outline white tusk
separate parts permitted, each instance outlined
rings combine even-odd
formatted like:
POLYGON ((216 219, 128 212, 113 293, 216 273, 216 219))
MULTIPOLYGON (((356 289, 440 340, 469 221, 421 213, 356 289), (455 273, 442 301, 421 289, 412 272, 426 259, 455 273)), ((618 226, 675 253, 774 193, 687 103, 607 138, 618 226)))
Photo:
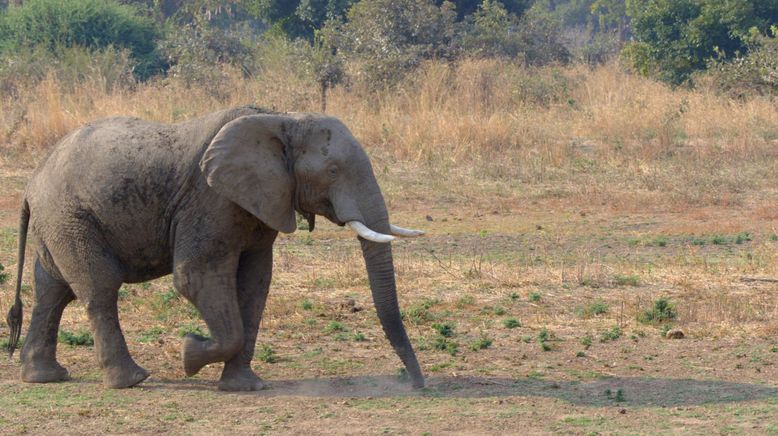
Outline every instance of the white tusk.
POLYGON ((394 235, 404 237, 417 237, 425 234, 425 232, 421 230, 408 229, 393 225, 390 225, 391 233, 394 235))
POLYGON ((380 233, 374 231, 370 229, 362 223, 358 221, 350 221, 345 223, 360 236, 365 239, 371 241, 379 243, 386 243, 390 242, 395 239, 393 236, 380 233))

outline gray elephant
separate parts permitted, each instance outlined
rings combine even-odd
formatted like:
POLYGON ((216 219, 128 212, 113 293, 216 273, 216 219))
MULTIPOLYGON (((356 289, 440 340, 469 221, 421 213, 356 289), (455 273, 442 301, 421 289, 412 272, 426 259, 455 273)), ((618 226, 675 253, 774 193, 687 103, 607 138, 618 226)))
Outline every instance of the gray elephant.
POLYGON ((16 300, 7 317, 11 332, 10 354, 18 344, 22 324, 21 282, 27 232, 36 246, 34 264, 34 304, 29 331, 21 352, 23 382, 54 382, 68 379, 68 372, 56 361, 56 342, 62 311, 76 297, 84 303, 95 338, 95 349, 107 388, 124 388, 138 384, 150 375, 130 357, 119 323, 117 299, 121 283, 138 283, 173 273, 174 287, 198 309, 210 332, 210 339, 190 334, 183 340, 182 361, 188 377, 209 363, 225 361, 218 388, 225 390, 258 390, 264 385, 250 367, 258 330, 271 281, 272 247, 278 232, 290 233, 296 229, 295 210, 307 218, 312 230, 316 214, 342 226, 349 225, 359 236, 375 307, 385 333, 406 368, 415 387, 422 387, 425 381, 403 325, 398 307, 390 235, 415 236, 422 232, 391 226, 385 203, 366 154, 345 125, 335 118, 313 114, 278 114, 247 106, 214 113, 180 124, 164 125, 131 118, 112 118, 91 123, 64 137, 33 175, 24 194, 21 216, 16 300))

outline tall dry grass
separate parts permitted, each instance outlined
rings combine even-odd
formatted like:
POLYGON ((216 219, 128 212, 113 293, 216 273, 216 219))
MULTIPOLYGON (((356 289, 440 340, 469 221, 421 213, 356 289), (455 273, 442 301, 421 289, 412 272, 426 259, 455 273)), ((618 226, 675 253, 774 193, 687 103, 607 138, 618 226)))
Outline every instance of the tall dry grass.
MULTIPOLYGON (((425 166, 444 176, 454 171, 478 178, 524 184, 527 195, 587 199, 630 208, 728 204, 746 201, 741 194, 775 185, 775 158, 778 152, 778 109, 773 101, 762 99, 735 101, 706 90, 673 89, 656 82, 629 74, 612 64, 590 69, 586 66, 527 68, 496 60, 468 60, 454 65, 432 61, 422 66, 396 89, 378 95, 362 92, 358 83, 331 91, 327 111, 343 119, 369 149, 390 159, 425 166)), ((248 78, 233 70, 223 69, 219 82, 186 87, 185 81, 174 78, 123 86, 108 86, 100 74, 79 83, 64 83, 53 73, 42 81, 20 86, 14 96, 4 97, 0 114, 0 144, 6 158, 32 153, 38 157, 68 131, 95 118, 125 114, 170 123, 229 106, 253 104, 283 111, 317 111, 320 93, 314 83, 302 79, 293 65, 281 59, 262 68, 256 77, 248 78)))

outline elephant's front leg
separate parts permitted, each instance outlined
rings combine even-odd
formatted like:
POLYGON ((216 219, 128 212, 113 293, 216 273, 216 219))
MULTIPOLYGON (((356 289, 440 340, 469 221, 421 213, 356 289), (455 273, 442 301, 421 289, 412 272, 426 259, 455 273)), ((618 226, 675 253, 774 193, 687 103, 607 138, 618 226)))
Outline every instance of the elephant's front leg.
POLYGON ((238 273, 238 298, 244 330, 244 340, 243 349, 225 364, 219 384, 219 389, 230 391, 247 391, 264 389, 264 384, 251 368, 250 364, 253 358, 258 330, 269 290, 272 273, 272 248, 277 232, 268 230, 256 246, 241 255, 238 273))
POLYGON ((239 258, 238 254, 215 258, 208 256, 193 258, 185 258, 177 257, 174 275, 175 285, 179 292, 192 302, 201 314, 210 332, 210 339, 189 333, 184 340, 182 355, 186 376, 192 376, 207 364, 231 360, 244 346, 244 331, 237 296, 237 284, 236 275, 239 258))

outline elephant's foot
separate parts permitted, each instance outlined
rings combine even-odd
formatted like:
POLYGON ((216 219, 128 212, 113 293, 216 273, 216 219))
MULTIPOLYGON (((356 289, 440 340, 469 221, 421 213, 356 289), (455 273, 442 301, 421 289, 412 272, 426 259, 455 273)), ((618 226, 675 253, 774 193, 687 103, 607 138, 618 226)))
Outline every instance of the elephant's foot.
POLYGON ((48 383, 66 381, 70 379, 67 369, 66 369, 55 361, 47 364, 23 364, 21 377, 23 382, 34 383, 48 383))
POLYGON ((198 335, 192 334, 187 334, 184 339, 182 351, 182 357, 184 369, 186 376, 192 376, 196 374, 206 365, 211 362, 207 359, 213 354, 207 351, 206 347, 208 339, 198 335))
POLYGON ((266 388, 266 384, 254 373, 247 364, 239 369, 229 370, 225 367, 218 385, 219 390, 226 391, 258 391, 266 388))
POLYGON ((150 373, 146 370, 133 362, 121 366, 110 368, 104 368, 104 373, 103 382, 105 387, 115 389, 129 388, 140 383, 149 377, 150 373))

